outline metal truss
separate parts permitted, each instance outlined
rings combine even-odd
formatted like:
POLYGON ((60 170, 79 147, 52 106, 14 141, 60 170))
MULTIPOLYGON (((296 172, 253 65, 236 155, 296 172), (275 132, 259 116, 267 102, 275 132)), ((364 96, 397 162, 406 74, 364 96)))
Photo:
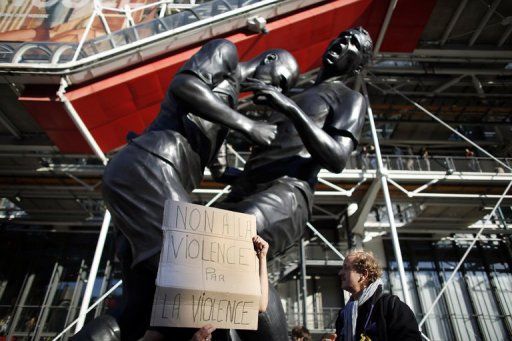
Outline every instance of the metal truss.
POLYGON ((175 4, 173 0, 163 0, 137 7, 111 8, 103 5, 101 0, 94 0, 92 14, 88 19, 83 33, 77 43, 46 43, 42 42, 15 44, 11 46, 7 43, 0 43, 0 53, 3 57, 3 62, 0 62, 0 69, 13 73, 32 73, 36 71, 41 74, 60 75, 83 71, 84 66, 90 67, 109 59, 116 59, 107 72, 124 67, 129 63, 138 63, 149 59, 161 53, 162 49, 166 51, 176 50, 195 43, 199 40, 208 39, 239 28, 247 27, 252 17, 270 18, 321 2, 321 0, 263 0, 249 1, 227 0, 219 2, 209 1, 199 4, 194 0, 190 0, 183 4, 175 4), (136 23, 133 19, 134 14, 151 8, 157 9, 158 15, 148 22, 136 23), (106 17, 113 14, 124 17, 124 26, 120 31, 112 32, 106 17), (88 36, 96 19, 99 19, 105 35, 88 41, 88 36), (28 56, 34 52, 39 59, 32 63, 28 56), (180 17, 174 21, 173 15, 166 15, 167 12, 179 13, 180 17), (205 34, 204 26, 216 25, 215 29, 208 29, 205 34), (142 47, 147 49, 141 52, 142 47), (5 56, 11 56, 7 60, 5 56))
MULTIPOLYGON (((394 221, 394 214, 391 205, 391 201, 389 197, 389 192, 387 188, 387 180, 409 196, 410 197, 422 195, 422 191, 437 181, 433 180, 419 187, 413 191, 409 191, 405 189, 393 180, 390 181, 387 177, 386 171, 382 172, 382 166, 379 162, 379 169, 382 175, 381 181, 383 185, 382 188, 385 196, 392 235, 393 245, 398 266, 402 288, 405 300, 410 306, 412 302, 409 297, 403 264, 394 221)), ((431 313, 462 265, 475 244, 480 238, 487 224, 495 215, 497 210, 502 202, 506 198, 511 198, 507 194, 512 186, 512 181, 510 181, 494 206, 490 214, 483 225, 478 231, 474 237, 449 278, 444 282, 443 287, 440 291, 427 312, 425 314, 419 324, 420 329, 422 327, 431 313)), ((455 129, 395 88, 388 86, 392 92, 409 102, 433 119, 448 129, 468 143, 510 171, 512 168, 507 165, 455 129)), ((381 162, 380 151, 372 113, 369 105, 368 113, 375 145, 376 149, 377 160, 381 162)), ((368 100, 368 95, 364 82, 363 89, 368 100)), ((428 340, 428 338, 423 334, 421 335, 428 340)), ((444 196, 449 195, 445 193, 444 196)))
MULTIPOLYGON (((122 280, 120 280, 115 284, 107 291, 101 296, 91 305, 87 308, 86 314, 93 310, 96 307, 105 299, 119 287, 122 285, 122 280)), ((67 325, 65 329, 54 338, 53 337, 52 341, 56 341, 63 337, 68 331, 80 322, 80 317, 71 322, 69 325, 67 325)))

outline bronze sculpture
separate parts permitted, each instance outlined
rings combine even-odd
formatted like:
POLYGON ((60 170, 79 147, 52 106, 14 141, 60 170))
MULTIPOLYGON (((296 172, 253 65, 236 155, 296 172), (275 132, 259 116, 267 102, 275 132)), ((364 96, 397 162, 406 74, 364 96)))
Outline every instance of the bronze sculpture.
MULTIPOLYGON (((268 51, 245 63, 239 63, 236 47, 227 40, 219 39, 208 42, 183 66, 172 81, 161 105, 160 113, 142 135, 135 138, 110 161, 105 170, 103 180, 103 194, 115 227, 120 231, 118 253, 123 265, 123 278, 127 301, 125 309, 118 320, 123 340, 138 339, 149 326, 149 322, 162 239, 161 226, 165 199, 190 202, 189 193, 200 184, 204 169, 213 159, 224 139, 229 128, 241 131, 257 144, 269 144, 275 135, 275 126, 250 120, 232 109, 236 105, 240 89, 240 83, 249 77, 254 77, 284 88, 292 87, 298 77, 298 66, 294 58, 286 51, 277 49, 268 51)), ((176 330, 185 337, 193 331, 176 330)))
MULTIPOLYGON (((255 102, 270 106, 276 110, 267 121, 278 126, 277 135, 270 145, 254 147, 242 173, 233 185, 231 193, 219 207, 245 213, 254 214, 257 218, 257 231, 270 245, 270 255, 282 252, 299 240, 311 213, 312 201, 318 173, 322 167, 337 174, 343 170, 352 151, 356 148, 363 125, 366 111, 366 101, 361 94, 347 87, 338 77, 353 74, 360 71, 371 59, 372 42, 368 32, 361 28, 343 31, 329 46, 323 55, 321 68, 315 85, 289 99, 273 87, 261 82, 253 82, 250 88, 256 92, 255 102)), ((245 340, 287 340, 286 322, 279 298, 269 301, 268 315, 273 317, 264 328, 259 328, 258 333, 242 331, 245 340)))
MULTIPOLYGON (((171 83, 157 118, 141 136, 131 139, 131 143, 116 155, 105 170, 103 190, 106 203, 112 214, 114 224, 120 232, 118 253, 123 265, 124 294, 127 298, 127 306, 119 320, 122 340, 139 339, 148 327, 162 238, 160 229, 165 199, 190 201, 189 194, 200 182, 205 167, 210 164, 225 138, 228 128, 239 130, 259 144, 255 148, 243 172, 235 183, 232 192, 222 207, 241 212, 256 214, 258 224, 258 233, 270 243, 272 253, 282 252, 300 238, 311 211, 313 190, 318 172, 322 168, 341 173, 352 150, 356 147, 363 123, 366 105, 362 96, 335 78, 358 71, 369 61, 372 45, 368 33, 361 28, 344 32, 330 44, 323 57, 323 65, 315 85, 290 99, 279 91, 291 88, 298 77, 298 66, 292 56, 284 50, 268 51, 246 63, 239 63, 235 46, 226 40, 215 40, 208 43, 186 63, 171 83), (242 116, 235 111, 240 85, 245 80, 247 89, 256 91, 256 101, 270 106, 277 111, 267 123, 256 122, 242 116)), ((277 292, 271 288, 269 295, 269 310, 260 316, 260 329, 256 332, 239 334, 245 339, 287 340, 287 324, 277 292)), ((190 337, 194 331, 181 328, 162 332, 178 339, 190 337)), ((226 333, 216 334, 216 339, 229 337, 226 333)))
POLYGON ((315 85, 294 96, 290 99, 273 87, 261 82, 251 82, 250 89, 256 92, 256 101, 272 107, 275 111, 267 121, 278 126, 277 135, 270 145, 254 147, 241 175, 234 183, 232 191, 223 205, 237 211, 253 212, 258 218, 258 231, 271 245, 273 254, 281 252, 296 241, 300 237, 308 212, 300 213, 296 221, 281 224, 273 222, 275 213, 284 207, 288 212, 284 216, 299 214, 294 210, 295 202, 301 207, 310 208, 313 188, 317 181, 317 175, 321 167, 338 174, 343 170, 350 155, 357 145, 364 122, 366 103, 362 95, 346 86, 338 77, 358 72, 370 59, 372 46, 371 39, 365 29, 359 28, 343 32, 329 46, 323 57, 323 64, 316 81, 315 85), (257 196, 267 191, 277 192, 273 199, 291 200, 289 205, 274 201, 267 195, 257 196), (284 187, 294 186, 295 198, 288 198, 278 193, 284 193, 284 187), (285 232, 280 229, 294 230, 285 232), (273 187, 282 189, 271 190, 273 187))

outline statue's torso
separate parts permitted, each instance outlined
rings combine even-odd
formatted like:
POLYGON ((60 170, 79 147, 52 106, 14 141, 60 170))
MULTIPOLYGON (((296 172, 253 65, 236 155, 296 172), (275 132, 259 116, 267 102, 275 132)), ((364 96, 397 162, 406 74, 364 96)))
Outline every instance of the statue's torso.
MULTIPOLYGON (((268 121, 278 126, 278 134, 269 147, 255 146, 245 167, 246 174, 251 177, 258 178, 258 173, 265 174, 265 178, 273 178, 285 175, 295 177, 312 183, 316 181, 316 176, 320 167, 307 150, 300 136, 293 123, 281 113, 276 112, 271 115, 268 121)), ((292 97, 297 104, 316 126, 328 130, 331 125, 339 126, 341 122, 345 120, 343 110, 340 110, 343 104, 343 94, 350 90, 341 82, 333 81, 316 85, 292 97)))
MULTIPOLYGON (((193 104, 188 105, 178 99, 168 90, 161 105, 160 113, 147 129, 147 131, 171 130, 177 132, 186 138, 194 152, 198 153, 203 168, 209 164, 227 135, 228 129, 218 124, 201 118, 194 114, 195 110, 193 104)), ((219 40, 206 45, 197 53, 180 69, 179 73, 190 74, 200 79, 224 102, 233 108, 236 104, 239 94, 239 82, 240 72, 235 47, 227 41, 219 40)), ((166 154, 165 145, 161 144, 165 149, 153 152, 166 154)))

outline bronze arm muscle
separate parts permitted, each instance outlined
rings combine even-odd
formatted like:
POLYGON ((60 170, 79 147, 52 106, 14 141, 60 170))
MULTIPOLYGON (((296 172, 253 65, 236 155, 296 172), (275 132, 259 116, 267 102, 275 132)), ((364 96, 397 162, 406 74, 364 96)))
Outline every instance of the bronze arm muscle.
POLYGON ((269 145, 276 134, 276 127, 270 124, 254 121, 244 116, 231 108, 217 97, 204 83, 193 75, 183 74, 177 74, 170 86, 169 91, 176 96, 176 98, 182 101, 194 109, 194 114, 207 120, 224 125, 232 129, 238 130, 246 135, 256 143, 264 145, 269 145))
MULTIPOLYGON (((299 134, 307 150, 318 163, 324 168, 335 173, 339 173, 345 168, 347 160, 355 146, 353 141, 350 137, 342 135, 340 131, 327 132, 313 122, 294 101, 281 93, 275 88, 258 81, 252 88, 257 92, 257 102, 268 105, 287 116, 293 123, 299 134), (264 97, 263 103, 260 98, 264 97)), ((353 92, 348 92, 339 96, 345 96, 346 106, 352 113, 335 112, 331 115, 352 114, 364 115, 365 105, 364 99, 359 93, 353 92)))

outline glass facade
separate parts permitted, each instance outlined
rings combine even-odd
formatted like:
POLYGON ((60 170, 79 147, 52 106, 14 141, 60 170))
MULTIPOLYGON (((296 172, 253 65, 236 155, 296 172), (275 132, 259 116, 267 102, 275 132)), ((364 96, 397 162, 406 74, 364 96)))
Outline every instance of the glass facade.
MULTIPOLYGON (((510 329, 510 289, 512 281, 508 248, 503 241, 492 241, 481 242, 472 250, 460 269, 456 274, 440 301, 426 320, 423 331, 431 340, 504 340, 512 338, 512 329, 510 329)), ((420 321, 429 309, 443 286, 452 274, 455 267, 470 243, 460 240, 437 242, 401 241, 402 253, 409 283, 410 292, 415 302, 412 308, 420 321)), ((402 296, 397 267, 390 242, 385 242, 384 246, 387 254, 387 268, 391 281, 390 291, 400 297, 402 296)))
POLYGON ((121 0, 115 1, 99 1, 95 11, 93 1, 73 1, 69 0, 41 2, 37 0, 12 0, 0 8, 0 63, 19 63, 34 64, 45 63, 58 64, 77 60, 139 43, 145 39, 221 15, 262 1, 264 0, 222 0, 204 1, 182 0, 167 3, 153 0, 149 1, 144 0, 132 1, 121 0))

